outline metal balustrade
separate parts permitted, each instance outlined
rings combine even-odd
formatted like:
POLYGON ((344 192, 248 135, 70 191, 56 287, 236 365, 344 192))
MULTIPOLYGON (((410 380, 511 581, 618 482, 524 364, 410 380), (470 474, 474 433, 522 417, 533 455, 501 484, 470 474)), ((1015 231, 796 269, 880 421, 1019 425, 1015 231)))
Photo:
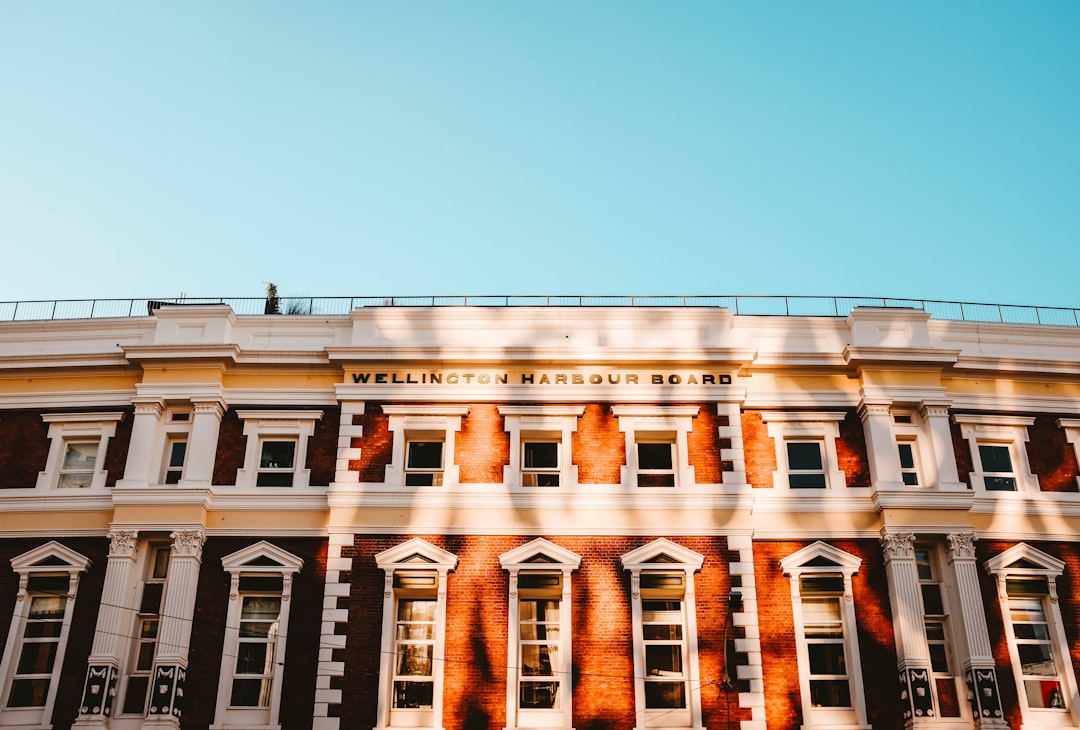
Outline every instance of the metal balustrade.
POLYGON ((16 301, 0 302, 0 321, 120 318, 147 316, 160 306, 229 305, 237 315, 327 316, 344 315, 359 307, 557 307, 574 308, 597 307, 666 307, 725 308, 738 315, 762 315, 843 317, 856 307, 910 308, 925 311, 936 319, 1077 327, 1080 323, 1080 309, 1069 308, 876 297, 750 296, 631 296, 505 295, 479 296, 333 297, 281 297, 276 300, 276 312, 265 297, 202 298, 198 297, 16 301))

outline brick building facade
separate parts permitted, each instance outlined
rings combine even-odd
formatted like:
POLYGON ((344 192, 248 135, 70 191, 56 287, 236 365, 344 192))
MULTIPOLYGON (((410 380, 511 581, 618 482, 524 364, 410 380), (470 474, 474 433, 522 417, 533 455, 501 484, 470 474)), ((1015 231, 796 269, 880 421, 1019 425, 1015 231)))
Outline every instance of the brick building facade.
POLYGON ((160 307, 144 318, 0 322, 0 635, 0 727, 138 730, 388 730, 410 727, 452 730, 710 728, 723 729, 1080 728, 1080 602, 1073 584, 1080 580, 1080 329, 939 320, 909 309, 857 308, 846 317, 737 316, 721 308, 366 307, 345 315, 237 315, 225 305, 160 307))

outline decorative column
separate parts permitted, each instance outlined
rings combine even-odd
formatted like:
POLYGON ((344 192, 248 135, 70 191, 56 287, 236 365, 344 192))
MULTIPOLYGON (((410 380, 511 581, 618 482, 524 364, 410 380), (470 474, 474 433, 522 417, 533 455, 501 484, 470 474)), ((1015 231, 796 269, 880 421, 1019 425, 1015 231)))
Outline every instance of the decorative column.
POLYGON ((157 651, 153 667, 150 701, 144 729, 175 730, 179 728, 182 711, 192 620, 205 535, 201 528, 174 531, 170 536, 173 540, 166 593, 160 618, 157 651))
POLYGON ((884 553, 897 650, 900 688, 903 717, 907 728, 918 726, 920 720, 935 718, 931 682, 930 659, 925 638, 925 623, 920 601, 918 576, 913 545, 916 536, 910 532, 900 532, 884 527, 881 540, 884 553))
POLYGON ((947 405, 929 403, 924 401, 920 409, 920 416, 926 425, 933 457, 924 467, 927 472, 927 483, 942 491, 967 491, 967 486, 960 481, 956 461, 949 419, 949 410, 947 405))
POLYGON ((224 412, 224 404, 222 400, 193 401, 193 411, 192 426, 188 444, 184 474, 178 486, 197 487, 209 487, 212 483, 215 458, 221 420, 224 412))
POLYGON ((128 649, 128 636, 130 632, 130 612, 135 609, 135 583, 133 576, 139 533, 134 530, 115 530, 107 535, 111 542, 92 650, 90 655, 79 715, 74 728, 106 728, 112 712, 117 680, 123 657, 128 649))
POLYGON ((892 428, 891 401, 871 402, 864 399, 859 409, 867 445, 867 450, 871 483, 877 489, 899 489, 904 487, 898 450, 892 428))
POLYGON ((162 400, 154 398, 140 402, 136 401, 131 435, 123 478, 117 482, 118 487, 146 487, 152 482, 158 481, 157 477, 151 475, 156 463, 160 464, 160 453, 155 460, 155 446, 160 428, 163 405, 162 400))
POLYGON ((948 535, 948 562, 954 572, 959 600, 960 614, 957 621, 963 629, 960 633, 966 682, 976 728, 1002 729, 1007 727, 1001 709, 995 667, 986 623, 984 606, 980 592, 974 546, 975 536, 971 533, 953 533, 948 535))

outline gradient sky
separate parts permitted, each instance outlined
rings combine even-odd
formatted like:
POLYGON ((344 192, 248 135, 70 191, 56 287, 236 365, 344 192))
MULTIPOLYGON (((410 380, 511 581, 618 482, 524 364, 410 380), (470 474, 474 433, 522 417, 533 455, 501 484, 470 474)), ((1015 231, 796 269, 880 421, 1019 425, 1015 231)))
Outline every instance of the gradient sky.
POLYGON ((707 1, 612 0, 341 2, 215 1, 133 2, 0 0, 0 300, 107 297, 260 296, 269 280, 290 296, 482 294, 782 294, 855 295, 1079 306, 1080 194, 1080 1, 707 1))

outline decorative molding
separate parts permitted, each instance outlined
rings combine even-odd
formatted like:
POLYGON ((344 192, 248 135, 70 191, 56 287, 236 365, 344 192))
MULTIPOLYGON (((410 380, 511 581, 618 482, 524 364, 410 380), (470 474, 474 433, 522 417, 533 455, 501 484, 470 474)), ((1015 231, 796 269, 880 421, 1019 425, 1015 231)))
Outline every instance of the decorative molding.
POLYGON ((913 532, 896 532, 886 527, 881 538, 881 543, 887 561, 899 559, 914 559, 914 544, 916 537, 913 532))
POLYGON ((948 550, 948 554, 950 562, 957 560, 975 560, 975 542, 977 539, 973 533, 964 533, 949 533, 947 536, 949 546, 948 550))
POLYGON ((172 551, 174 557, 188 557, 201 558, 203 546, 207 537, 202 529, 195 530, 180 530, 170 533, 170 538, 173 540, 172 551))
POLYGON ((138 530, 122 530, 111 530, 106 536, 110 541, 109 557, 125 557, 130 558, 134 557, 138 544, 138 530))

